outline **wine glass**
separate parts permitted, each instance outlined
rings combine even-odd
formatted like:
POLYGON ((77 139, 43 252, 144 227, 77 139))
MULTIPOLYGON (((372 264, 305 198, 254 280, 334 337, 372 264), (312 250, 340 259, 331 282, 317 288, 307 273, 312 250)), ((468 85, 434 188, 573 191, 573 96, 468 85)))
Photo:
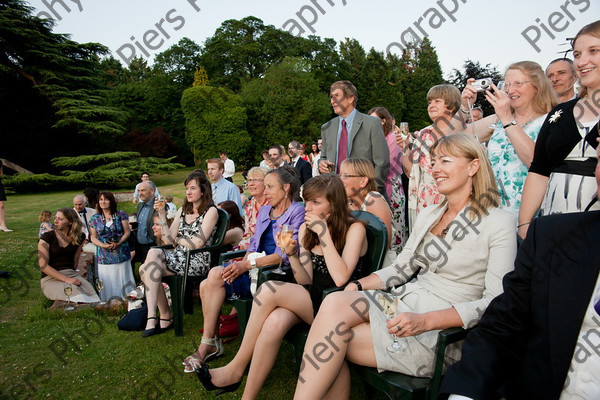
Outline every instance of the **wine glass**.
MULTIPOLYGON (((104 286, 103 280, 97 279, 95 281, 95 286, 99 294, 103 290, 104 286)), ((106 303, 106 301, 101 301, 97 304, 100 305, 105 305, 106 303)))
POLYGON ((164 209, 165 208, 166 200, 164 196, 162 195, 158 195, 155 199, 156 203, 157 201, 158 206, 160 209, 164 209))
POLYGON ((400 132, 403 136, 405 140, 408 137, 409 133, 409 126, 408 122, 401 122, 399 126, 400 132))
POLYGON ((74 307, 70 305, 70 296, 72 293, 72 288, 71 284, 68 284, 64 286, 64 292, 67 297, 68 303, 64 310, 67 311, 71 311, 75 309, 74 307))
MULTIPOLYGON (((395 316, 398 314, 398 297, 390 295, 386 293, 377 293, 377 299, 379 303, 382 308, 387 321, 391 320, 395 316)), ((398 353, 402 351, 406 348, 406 343, 400 343, 396 334, 391 334, 393 339, 393 343, 387 346, 387 351, 393 353, 398 353)))
MULTIPOLYGON (((287 224, 283 224, 279 234, 279 239, 281 252, 283 256, 286 247, 288 247, 293 239, 293 226, 287 224)), ((286 272, 282 270, 281 266, 283 261, 283 257, 282 257, 280 261, 279 265, 276 269, 272 270, 273 273, 285 276, 286 272)))

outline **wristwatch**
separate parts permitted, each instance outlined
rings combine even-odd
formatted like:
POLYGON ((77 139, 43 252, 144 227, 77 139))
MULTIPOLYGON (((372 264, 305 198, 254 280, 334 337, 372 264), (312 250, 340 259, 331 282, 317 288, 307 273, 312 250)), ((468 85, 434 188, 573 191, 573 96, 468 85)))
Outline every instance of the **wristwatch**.
POLYGON ((257 267, 256 259, 254 258, 250 260, 251 269, 253 269, 257 267))
POLYGON ((507 124, 502 127, 505 129, 506 129, 511 126, 516 125, 517 125, 517 121, 515 120, 513 120, 507 124))

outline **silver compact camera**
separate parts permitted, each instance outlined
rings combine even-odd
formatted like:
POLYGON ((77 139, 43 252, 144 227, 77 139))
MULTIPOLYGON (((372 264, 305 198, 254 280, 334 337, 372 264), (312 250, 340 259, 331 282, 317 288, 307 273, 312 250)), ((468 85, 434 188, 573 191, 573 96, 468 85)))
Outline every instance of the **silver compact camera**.
POLYGON ((492 78, 486 77, 488 78, 483 78, 475 80, 471 85, 479 92, 482 92, 491 88, 492 80, 492 78))

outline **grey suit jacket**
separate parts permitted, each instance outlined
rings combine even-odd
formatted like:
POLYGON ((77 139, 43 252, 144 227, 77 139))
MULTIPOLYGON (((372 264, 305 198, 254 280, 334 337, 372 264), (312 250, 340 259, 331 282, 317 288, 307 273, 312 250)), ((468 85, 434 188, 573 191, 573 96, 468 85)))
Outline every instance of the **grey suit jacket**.
MULTIPOLYGON (((362 158, 370 160, 374 163, 378 191, 387 197, 384 185, 387 177, 390 164, 389 159, 389 149, 382 129, 380 120, 357 111, 353 123, 352 129, 349 133, 350 137, 350 142, 348 150, 348 158, 362 158)), ((320 157, 321 160, 328 160, 335 163, 337 158, 337 137, 339 125, 339 117, 335 117, 326 123, 321 127, 322 149, 320 157)))

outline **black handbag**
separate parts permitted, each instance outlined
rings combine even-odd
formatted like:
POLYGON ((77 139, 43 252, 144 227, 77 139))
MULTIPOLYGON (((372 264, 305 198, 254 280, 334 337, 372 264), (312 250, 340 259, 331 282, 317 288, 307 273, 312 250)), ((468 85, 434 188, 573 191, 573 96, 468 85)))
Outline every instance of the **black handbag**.
POLYGON ((131 310, 122 318, 118 321, 117 325, 119 330, 130 331, 140 331, 144 329, 146 324, 148 310, 145 301, 141 308, 131 310))

